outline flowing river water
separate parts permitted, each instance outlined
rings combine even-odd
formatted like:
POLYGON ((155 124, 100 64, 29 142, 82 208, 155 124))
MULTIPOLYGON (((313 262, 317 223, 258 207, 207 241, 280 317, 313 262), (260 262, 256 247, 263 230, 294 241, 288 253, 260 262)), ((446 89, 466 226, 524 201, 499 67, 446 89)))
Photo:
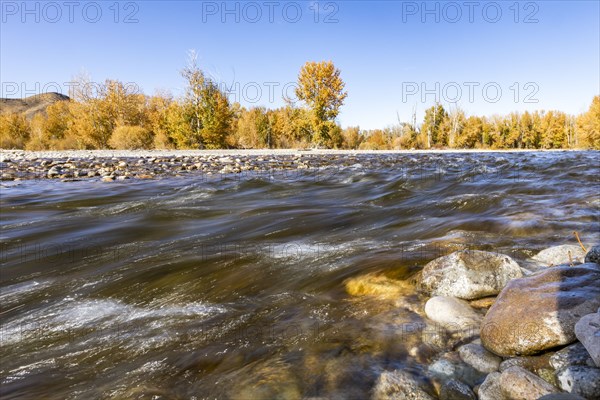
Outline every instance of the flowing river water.
POLYGON ((408 280, 431 259, 465 248, 506 253, 519 262, 552 245, 575 243, 572 231, 577 231, 585 243, 600 243, 600 154, 596 152, 537 152, 525 153, 384 154, 351 156, 318 170, 175 177, 107 183, 98 179, 75 182, 36 180, 6 183, 1 187, 0 276, 1 331, 0 398, 5 399, 235 399, 366 398, 381 371, 401 368, 422 374, 436 357, 436 349, 424 345, 422 333, 424 295, 409 289, 395 300, 347 294, 345 281, 370 273, 408 280))

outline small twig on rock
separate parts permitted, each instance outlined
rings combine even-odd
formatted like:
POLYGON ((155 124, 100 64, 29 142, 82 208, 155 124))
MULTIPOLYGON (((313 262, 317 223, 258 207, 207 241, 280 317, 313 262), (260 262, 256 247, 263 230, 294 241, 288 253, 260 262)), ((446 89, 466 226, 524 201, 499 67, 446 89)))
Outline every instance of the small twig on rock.
POLYGON ((568 253, 569 261, 570 266, 573 267, 574 267, 573 259, 572 258, 571 252, 569 249, 568 253))
POLYGON ((582 243, 580 239, 577 231, 575 231, 573 232, 582 249, 587 253, 587 251, 585 247, 582 243))

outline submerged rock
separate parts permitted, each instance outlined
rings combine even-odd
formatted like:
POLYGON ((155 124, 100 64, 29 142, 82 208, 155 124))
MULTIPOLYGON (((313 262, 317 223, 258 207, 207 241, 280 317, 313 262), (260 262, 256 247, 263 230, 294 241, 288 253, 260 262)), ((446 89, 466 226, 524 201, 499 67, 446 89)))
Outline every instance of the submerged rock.
POLYGON ((587 351, 591 357, 596 366, 600 368, 600 312, 596 312, 585 316, 576 323, 575 328, 575 334, 587 351))
POLYGON ((481 338, 483 345, 489 350, 499 355, 509 357, 521 355, 531 355, 547 349, 571 343, 576 340, 574 329, 577 321, 584 315, 596 310, 600 304, 600 271, 595 264, 584 264, 575 267, 563 266, 549 268, 526 277, 511 281, 501 293, 486 315, 482 325, 481 338))
POLYGON ((477 299, 498 294, 510 280, 521 277, 522 273, 518 264, 507 255, 481 251, 463 250, 436 259, 427 264, 422 271, 422 289, 434 295, 451 296, 468 300, 477 299))
POLYGON ((395 299, 402 295, 413 294, 415 293, 415 287, 404 281, 392 279, 382 275, 367 274, 357 277, 348 279, 344 282, 346 290, 351 296, 377 296, 391 299, 395 299))
POLYGON ((476 370, 470 365, 464 362, 456 352, 450 352, 444 354, 437 360, 428 367, 428 371, 431 376, 443 382, 451 380, 457 380, 465 383, 472 387, 476 386, 484 381, 486 374, 476 370))
POLYGON ((585 252, 579 245, 560 245, 558 246, 554 246, 541 251, 539 253, 532 257, 533 260, 547 266, 558 266, 558 265, 574 263, 579 264, 583 263, 585 258, 585 252))
POLYGON ((415 400, 435 400, 436 398, 433 386, 427 379, 415 375, 407 371, 399 370, 383 372, 378 379, 373 390, 372 400, 404 400, 408 399, 415 400))
POLYGON ((450 380, 441 385, 440 396, 440 400, 476 400, 477 398, 469 386, 459 381, 455 380, 450 380))

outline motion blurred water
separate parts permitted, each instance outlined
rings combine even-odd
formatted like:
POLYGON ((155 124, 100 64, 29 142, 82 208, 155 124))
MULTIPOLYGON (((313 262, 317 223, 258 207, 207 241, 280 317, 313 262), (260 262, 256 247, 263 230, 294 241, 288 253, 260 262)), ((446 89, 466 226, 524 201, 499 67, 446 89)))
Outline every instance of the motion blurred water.
POLYGON ((0 396, 4 399, 172 399, 232 398, 236 399, 324 397, 365 399, 380 371, 405 367, 419 374, 431 362, 436 350, 424 348, 420 327, 425 322, 421 306, 426 298, 415 291, 392 301, 347 295, 344 280, 375 271, 396 279, 407 279, 429 260, 462 248, 488 250, 509 254, 519 262, 548 246, 575 242, 572 232, 577 230, 585 243, 600 243, 600 152, 539 153, 488 153, 349 156, 318 170, 281 173, 203 176, 109 183, 37 181, 16 182, 1 186, 0 274, 1 333, 0 396))

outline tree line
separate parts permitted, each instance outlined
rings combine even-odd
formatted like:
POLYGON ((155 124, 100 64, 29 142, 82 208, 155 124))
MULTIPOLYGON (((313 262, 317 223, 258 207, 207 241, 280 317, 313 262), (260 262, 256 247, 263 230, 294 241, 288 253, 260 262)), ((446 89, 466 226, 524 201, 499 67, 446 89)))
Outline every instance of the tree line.
POLYGON ((212 149, 301 148, 318 147, 338 149, 364 149, 369 150, 451 148, 530 149, 591 148, 600 150, 600 96, 595 96, 587 113, 575 116, 558 111, 537 111, 487 117, 468 116, 459 107, 448 111, 439 103, 426 110, 423 122, 401 122, 386 129, 362 130, 358 127, 342 128, 336 119, 347 95, 340 71, 332 62, 308 62, 300 69, 296 90, 300 105, 287 100, 285 106, 275 109, 260 107, 246 108, 230 101, 226 90, 197 66, 195 54, 191 54, 188 65, 181 72, 186 82, 185 94, 178 98, 168 93, 158 93, 152 96, 131 92, 125 84, 116 80, 108 80, 101 85, 94 85, 94 94, 84 90, 91 83, 81 77, 70 101, 58 101, 28 120, 24 114, 5 114, 0 116, 0 147, 31 150, 100 149, 212 149))

